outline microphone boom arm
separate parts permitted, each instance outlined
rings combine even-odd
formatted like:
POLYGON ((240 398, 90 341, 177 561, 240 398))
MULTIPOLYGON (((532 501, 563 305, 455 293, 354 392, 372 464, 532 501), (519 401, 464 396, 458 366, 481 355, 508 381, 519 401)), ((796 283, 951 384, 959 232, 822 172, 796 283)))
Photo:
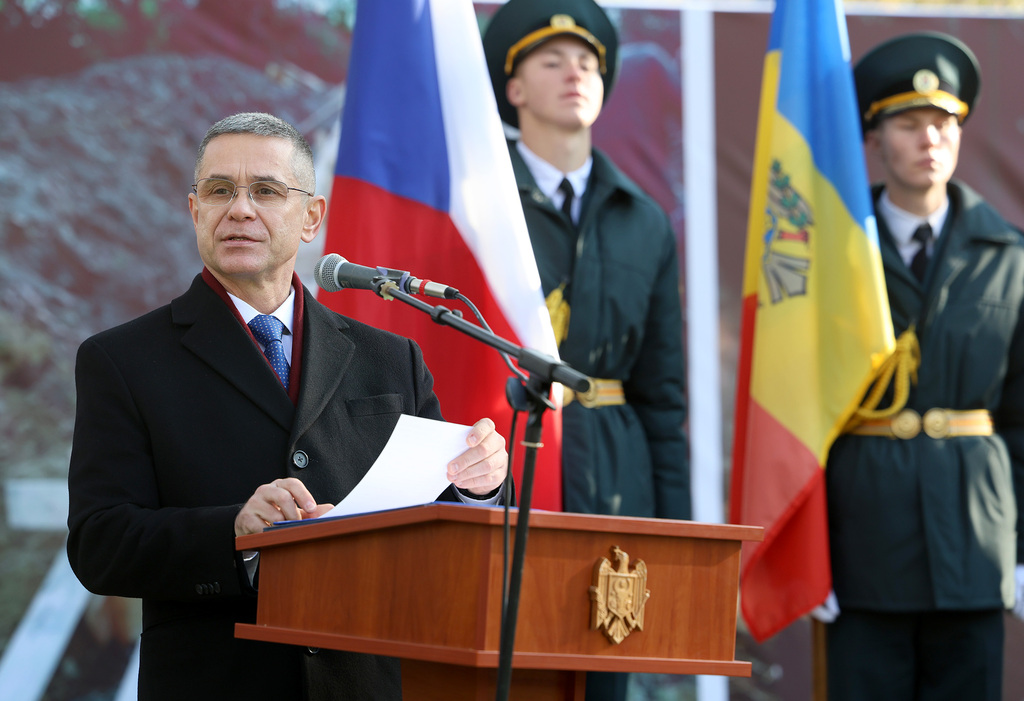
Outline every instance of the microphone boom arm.
POLYGON ((585 393, 590 387, 590 378, 563 362, 541 352, 517 345, 489 331, 467 321, 460 315, 441 305, 428 304, 402 291, 394 281, 382 275, 378 280, 374 281, 376 294, 386 300, 397 299, 429 315, 436 323, 449 326, 497 350, 508 354, 516 359, 520 368, 528 372, 538 380, 545 383, 558 382, 578 392, 585 393))

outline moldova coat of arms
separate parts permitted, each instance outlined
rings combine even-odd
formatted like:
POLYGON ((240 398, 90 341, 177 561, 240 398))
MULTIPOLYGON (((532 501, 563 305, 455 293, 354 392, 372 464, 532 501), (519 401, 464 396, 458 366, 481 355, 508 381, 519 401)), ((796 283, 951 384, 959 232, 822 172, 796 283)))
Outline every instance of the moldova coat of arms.
POLYGON ((631 572, 629 568, 629 556, 617 546, 613 546, 612 550, 615 566, 606 558, 601 558, 594 567, 593 585, 588 589, 591 601, 591 630, 601 629, 613 643, 618 644, 635 629, 643 630, 644 608, 650 593, 646 588, 647 572, 646 564, 641 560, 636 561, 631 572))

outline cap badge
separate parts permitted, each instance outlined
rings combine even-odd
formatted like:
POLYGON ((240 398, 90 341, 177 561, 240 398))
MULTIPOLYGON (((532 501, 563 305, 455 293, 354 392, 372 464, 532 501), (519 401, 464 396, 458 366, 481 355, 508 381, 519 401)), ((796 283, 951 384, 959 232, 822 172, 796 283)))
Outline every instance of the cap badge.
POLYGON ((576 22, 570 15, 564 14, 557 14, 552 16, 550 22, 550 26, 557 29, 570 29, 576 26, 576 22))
POLYGON ((939 78, 934 72, 928 69, 921 69, 914 74, 912 82, 914 88, 916 92, 925 94, 933 92, 939 88, 939 78))

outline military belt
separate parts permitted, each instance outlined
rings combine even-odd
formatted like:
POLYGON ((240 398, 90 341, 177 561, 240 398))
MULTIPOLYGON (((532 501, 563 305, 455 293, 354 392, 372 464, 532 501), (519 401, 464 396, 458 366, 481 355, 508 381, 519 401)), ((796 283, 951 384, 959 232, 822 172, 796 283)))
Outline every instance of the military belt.
POLYGON ((563 405, 568 405, 574 400, 586 408, 596 408, 600 407, 625 404, 624 390, 620 380, 609 379, 591 378, 589 390, 585 393, 577 392, 566 387, 563 388, 563 405))
POLYGON ((890 418, 865 420, 848 432, 855 435, 879 436, 907 440, 912 439, 922 432, 934 439, 941 439, 958 436, 985 436, 993 434, 993 422, 990 412, 986 410, 975 410, 961 411, 939 408, 929 409, 923 417, 914 410, 907 408, 890 418))

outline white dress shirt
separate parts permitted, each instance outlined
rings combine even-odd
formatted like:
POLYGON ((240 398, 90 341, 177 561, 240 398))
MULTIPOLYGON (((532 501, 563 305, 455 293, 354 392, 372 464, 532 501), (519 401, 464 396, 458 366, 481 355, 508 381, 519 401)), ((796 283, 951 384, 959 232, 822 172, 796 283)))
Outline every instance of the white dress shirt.
POLYGON ((588 156, 584 164, 579 168, 569 173, 564 173, 532 151, 520 140, 516 144, 517 149, 531 173, 540 191, 550 199, 556 208, 561 209, 565 198, 564 193, 558 189, 563 179, 568 179, 573 189, 575 195, 571 210, 573 223, 578 223, 581 211, 581 203, 592 168, 593 162, 592 154, 588 156))
POLYGON ((921 224, 927 223, 931 225, 933 236, 928 250, 929 257, 933 254, 935 245, 947 218, 949 210, 949 201, 947 197, 938 209, 925 218, 920 217, 905 210, 892 203, 887 191, 883 191, 878 203, 878 214, 883 217, 904 261, 909 267, 911 262, 921 247, 921 243, 913 239, 913 234, 921 224))

